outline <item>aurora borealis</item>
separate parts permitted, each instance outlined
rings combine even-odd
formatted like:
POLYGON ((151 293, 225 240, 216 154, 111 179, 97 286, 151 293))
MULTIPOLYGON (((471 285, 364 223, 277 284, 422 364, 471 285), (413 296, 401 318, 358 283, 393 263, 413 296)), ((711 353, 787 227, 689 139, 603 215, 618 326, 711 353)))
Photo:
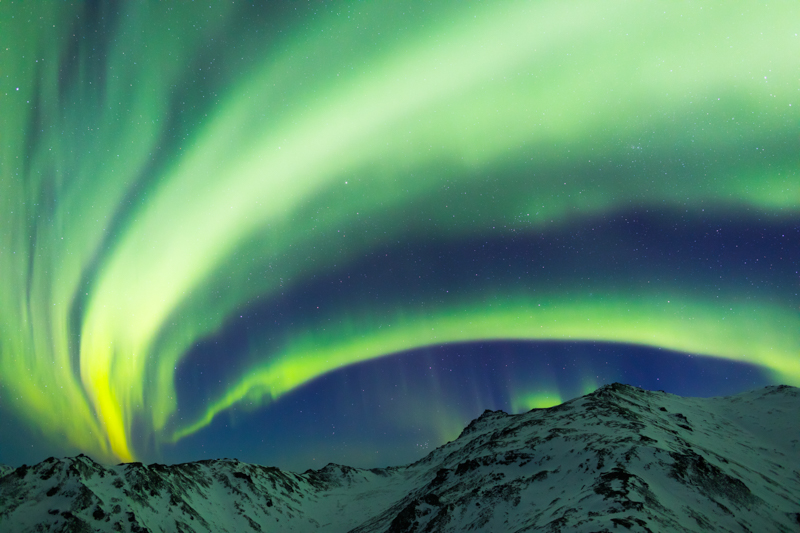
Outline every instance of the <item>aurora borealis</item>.
POLYGON ((139 2, 2 2, 0 6, 0 410, 0 462, 37 461, 19 435, 31 435, 64 454, 80 450, 102 461, 192 460, 207 452, 305 469, 318 457, 367 467, 420 457, 410 439, 438 446, 484 409, 523 410, 576 396, 609 381, 638 380, 647 387, 664 378, 685 395, 731 393, 767 383, 800 384, 800 80, 800 8, 796 3, 468 2, 157 3, 139 2), (348 420, 347 443, 330 440, 332 419, 348 420))

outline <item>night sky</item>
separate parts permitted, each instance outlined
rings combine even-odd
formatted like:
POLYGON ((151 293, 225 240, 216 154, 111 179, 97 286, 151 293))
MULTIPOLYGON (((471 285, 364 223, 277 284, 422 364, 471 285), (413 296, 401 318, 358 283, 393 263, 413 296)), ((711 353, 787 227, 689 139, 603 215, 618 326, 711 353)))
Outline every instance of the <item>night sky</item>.
POLYGON ((180 462, 221 456, 301 471, 334 462, 366 467, 409 463, 454 437, 486 408, 517 412, 558 404, 614 381, 691 396, 727 395, 774 383, 800 384, 800 6, 797 2, 526 2, 0 2, 0 462, 13 465, 83 452, 100 461, 180 462))

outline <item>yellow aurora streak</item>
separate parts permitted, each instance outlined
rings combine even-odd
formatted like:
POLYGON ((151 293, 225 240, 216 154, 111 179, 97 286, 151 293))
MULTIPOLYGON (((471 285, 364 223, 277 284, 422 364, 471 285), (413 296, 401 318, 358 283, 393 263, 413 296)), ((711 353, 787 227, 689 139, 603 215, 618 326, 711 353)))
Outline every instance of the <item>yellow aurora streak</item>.
MULTIPOLYGON (((470 191, 483 173, 506 162, 562 167, 593 160, 620 160, 632 144, 663 131, 647 149, 662 155, 724 153, 731 146, 782 143, 793 129, 785 117, 795 111, 800 45, 792 28, 800 13, 791 2, 756 9, 739 2, 692 6, 671 4, 515 2, 485 6, 443 5, 397 23, 405 7, 375 4, 341 9, 299 25, 273 47, 249 51, 265 58, 233 80, 143 193, 129 201, 164 135, 172 87, 193 83, 184 68, 204 40, 195 27, 202 19, 207 36, 230 23, 231 8, 214 7, 210 18, 192 6, 176 19, 154 5, 126 4, 121 26, 99 77, 88 59, 78 65, 85 70, 66 107, 61 105, 59 69, 70 10, 55 3, 36 21, 23 8, 1 7, 0 42, 2 49, 3 88, 2 216, 0 370, 4 403, 53 435, 63 435, 77 447, 105 458, 133 459, 130 432, 136 419, 161 442, 199 430, 221 410, 245 399, 273 398, 341 366, 427 344, 480 339, 597 339, 644 344, 758 363, 789 383, 800 384, 800 318, 796 310, 767 300, 755 301, 723 322, 720 301, 684 292, 678 312, 653 295, 608 293, 603 301, 560 300, 556 293, 544 311, 517 300, 497 308, 434 309, 430 315, 398 320, 391 333, 370 329, 301 335, 281 354, 268 354, 197 421, 173 432, 167 428, 177 405, 173 379, 176 366, 192 343, 216 331, 230 314, 256 296, 273 296, 283 283, 298 283, 329 266, 335 249, 339 263, 404 231, 402 225, 387 223, 346 247, 295 217, 311 205, 325 210, 326 228, 353 228, 353 211, 385 220, 394 208, 429 201, 445 180, 470 191), (226 270, 233 263, 282 266, 256 281, 226 270), (69 336, 75 299, 82 300, 78 339, 69 336), (203 292, 230 278, 229 291, 212 301, 203 292), (122 209, 126 214, 111 242, 104 232, 122 209), (344 199, 336 205, 323 205, 322 192, 344 199), (62 131, 80 128, 82 136, 64 140, 62 131), (312 267, 301 262, 306 255, 319 260, 312 267), (40 102, 37 111, 22 102, 40 102)), ((681 174, 677 163, 666 176, 625 174, 601 185, 577 173, 570 176, 572 195, 562 194, 561 174, 531 173, 526 192, 485 208, 491 216, 531 215, 526 232, 633 204, 680 208, 745 208, 797 218, 800 192, 796 157, 787 156, 766 167, 749 158, 735 166, 714 160, 702 176, 681 174)), ((442 218, 438 231, 451 236, 485 231, 485 219, 469 217, 466 198, 455 220, 442 218)))

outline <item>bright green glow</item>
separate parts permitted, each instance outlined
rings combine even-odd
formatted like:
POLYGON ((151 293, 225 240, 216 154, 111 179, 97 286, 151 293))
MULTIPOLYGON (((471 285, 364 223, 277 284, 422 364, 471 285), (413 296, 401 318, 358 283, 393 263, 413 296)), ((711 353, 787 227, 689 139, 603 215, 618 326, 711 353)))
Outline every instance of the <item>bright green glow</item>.
POLYGON ((520 413, 529 411, 533 409, 540 409, 552 407, 563 403, 563 401, 557 392, 538 391, 527 394, 524 394, 517 397, 513 398, 512 410, 516 413, 520 413))
MULTIPOLYGON (((689 6, 672 4, 517 2, 468 8, 454 2, 397 25, 402 8, 374 2, 345 18, 336 14, 294 29, 273 48, 251 50, 265 60, 231 83, 151 183, 132 203, 128 197, 171 130, 165 123, 174 89, 195 83, 184 68, 214 31, 231 23, 231 7, 181 7, 178 15, 157 4, 127 4, 100 77, 88 45, 78 45, 80 84, 59 97, 60 64, 72 14, 61 4, 40 5, 34 19, 21 8, 0 4, 1 99, 0 222, 0 379, 6 389, 2 400, 48 432, 100 457, 133 458, 129 433, 137 416, 161 439, 176 407, 173 372, 188 346, 217 329, 231 312, 257 296, 268 297, 403 233, 392 212, 411 213, 418 204, 433 213, 437 230, 447 236, 486 231, 488 220, 526 216, 520 228, 529 231, 633 204, 681 208, 750 208, 797 217, 800 195, 796 156, 789 154, 766 167, 748 151, 757 146, 777 147, 796 138, 796 75, 800 67, 795 2, 751 10, 748 3, 689 6), (636 144, 644 158, 669 160, 665 176, 624 170, 603 182, 582 172, 584 162, 624 159, 636 144), (524 179, 499 189, 497 202, 474 202, 473 195, 495 193, 481 180, 506 163, 519 167, 524 179), (445 183, 468 193, 444 210, 436 198, 445 183), (353 212, 377 219, 373 229, 356 235, 353 212), (75 298, 82 300, 78 341, 70 329, 75 298), (716 153, 722 161, 733 147, 743 150, 737 161, 705 162, 716 153), (108 227, 118 215, 122 221, 111 242, 106 242, 108 227), (331 240, 331 231, 341 228, 354 243, 331 240), (319 225, 295 217, 316 208, 319 225), (221 287, 224 294, 212 301, 203 291, 221 287), (685 161, 701 161, 704 168, 685 170, 685 161), (276 266, 256 281, 248 273, 276 266), (26 142, 35 133, 39 139, 31 149, 26 142), (36 116, 28 101, 41 102, 36 116)), ((553 296, 543 312, 520 300, 487 310, 471 302, 463 310, 435 309, 428 316, 397 320, 392 331, 341 331, 327 339, 301 334, 283 353, 268 359, 213 405, 204 418, 178 431, 183 436, 205 425, 217 412, 245 398, 274 398, 337 367, 427 344, 478 339, 595 339, 636 343, 757 362, 793 384, 800 382, 797 309, 764 301, 729 317, 716 300, 686 297, 680 314, 631 287, 629 294, 608 294, 602 304, 553 296)))

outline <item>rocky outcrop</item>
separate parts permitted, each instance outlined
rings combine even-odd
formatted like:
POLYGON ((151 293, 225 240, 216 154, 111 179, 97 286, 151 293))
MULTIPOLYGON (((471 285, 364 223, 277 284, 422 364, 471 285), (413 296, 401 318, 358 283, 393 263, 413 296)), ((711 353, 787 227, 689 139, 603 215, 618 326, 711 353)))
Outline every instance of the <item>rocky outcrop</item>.
POLYGON ((517 415, 488 411, 468 425, 459 437, 409 466, 367 470, 332 464, 300 474, 225 459, 167 466, 135 463, 104 467, 85 456, 63 459, 50 458, 34 466, 20 466, 0 478, 0 531, 303 531, 412 532, 466 531, 797 531, 800 527, 800 390, 781 385, 726 398, 696 399, 613 384, 561 405, 517 415))

